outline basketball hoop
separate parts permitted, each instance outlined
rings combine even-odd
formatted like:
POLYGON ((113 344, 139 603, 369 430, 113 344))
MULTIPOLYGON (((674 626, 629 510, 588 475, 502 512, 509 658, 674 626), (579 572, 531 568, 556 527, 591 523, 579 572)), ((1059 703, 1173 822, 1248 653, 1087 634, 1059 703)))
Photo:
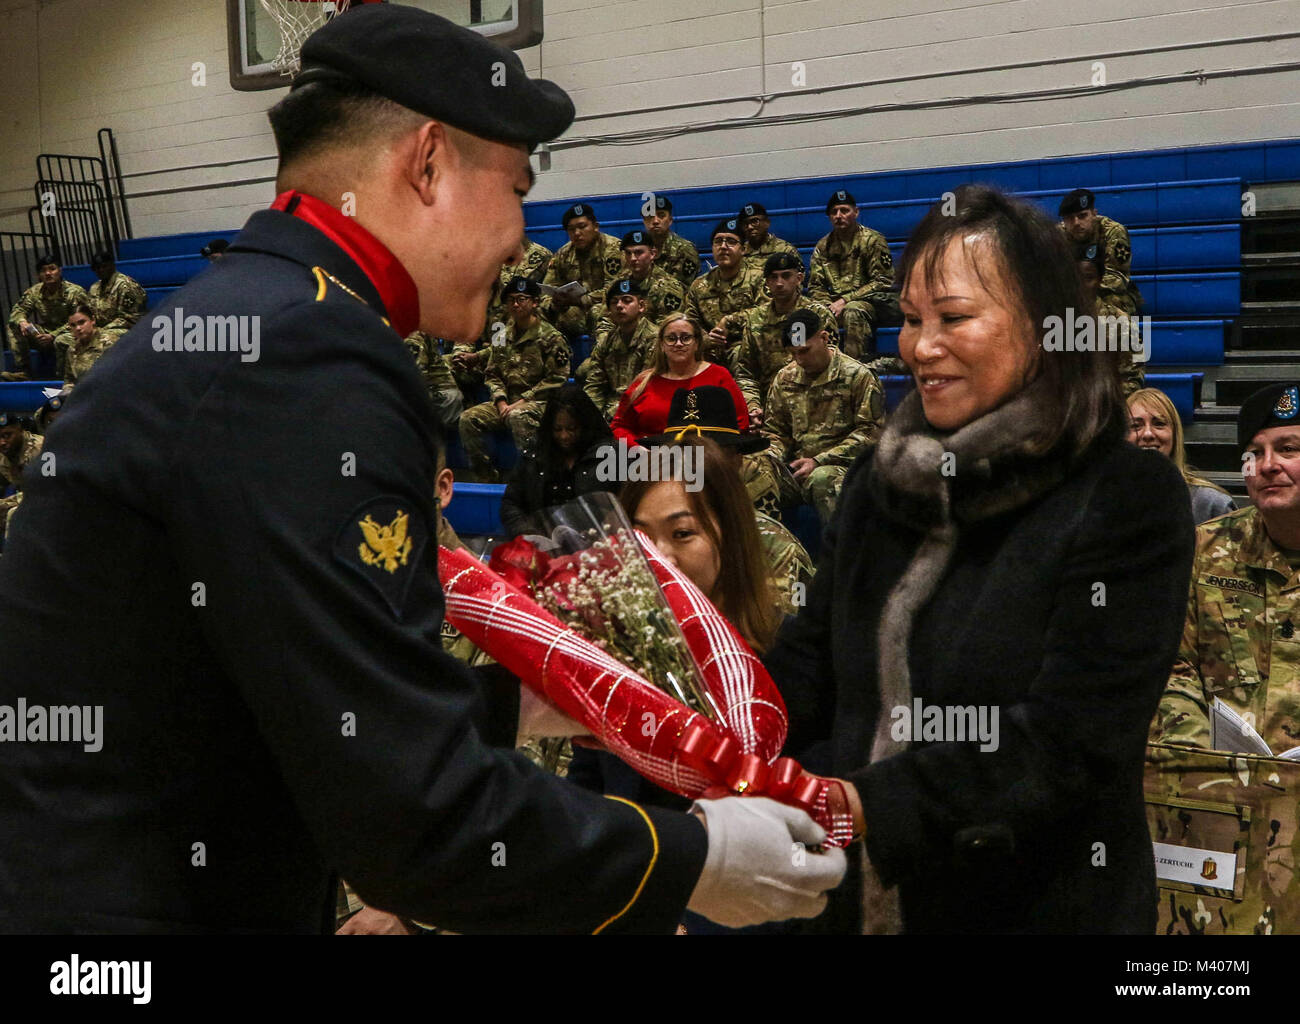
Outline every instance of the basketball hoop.
POLYGON ((300 67, 300 48, 310 34, 337 15, 348 9, 354 3, 382 2, 382 0, 259 0, 261 5, 275 21, 281 37, 281 47, 270 63, 284 76, 296 75, 300 67))

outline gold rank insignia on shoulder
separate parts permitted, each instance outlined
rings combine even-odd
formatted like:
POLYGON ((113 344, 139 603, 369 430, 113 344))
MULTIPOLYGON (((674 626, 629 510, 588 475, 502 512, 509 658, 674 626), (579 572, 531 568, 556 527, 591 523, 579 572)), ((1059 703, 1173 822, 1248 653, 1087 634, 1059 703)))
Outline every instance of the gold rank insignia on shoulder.
POLYGON ((408 515, 400 509, 397 515, 387 526, 377 523, 367 514, 358 524, 365 538, 357 550, 365 565, 380 566, 391 574, 401 565, 406 565, 413 543, 408 535, 408 515))
POLYGON ((350 512, 340 527, 333 546, 334 558, 379 592, 397 617, 401 618, 412 581, 420 572, 421 560, 429 535, 428 523, 420 514, 418 502, 412 502, 409 497, 389 495, 373 498, 350 512))

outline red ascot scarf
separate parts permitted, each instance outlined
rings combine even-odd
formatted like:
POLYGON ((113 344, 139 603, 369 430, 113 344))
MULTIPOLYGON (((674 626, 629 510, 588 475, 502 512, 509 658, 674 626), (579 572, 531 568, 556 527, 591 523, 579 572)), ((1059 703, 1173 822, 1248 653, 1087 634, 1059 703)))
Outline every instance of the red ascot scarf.
POLYGON ((332 206, 310 195, 297 191, 287 191, 277 197, 271 208, 288 213, 310 224, 345 251, 365 273, 379 294, 390 324, 402 338, 412 333, 419 325, 419 297, 414 281, 400 262, 385 245, 353 218, 346 216, 332 206))

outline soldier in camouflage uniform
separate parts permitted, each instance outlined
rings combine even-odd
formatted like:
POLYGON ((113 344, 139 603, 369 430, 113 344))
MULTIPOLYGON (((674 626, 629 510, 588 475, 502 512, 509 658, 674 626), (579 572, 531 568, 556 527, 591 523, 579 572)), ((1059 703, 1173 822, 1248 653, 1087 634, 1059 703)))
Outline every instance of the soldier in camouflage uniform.
POLYGON ((457 426, 463 408, 463 396, 456 380, 450 363, 442 351, 438 340, 428 333, 417 330, 405 339, 405 344, 426 383, 439 422, 446 430, 457 426))
POLYGON ((88 371, 118 339, 122 332, 98 326, 94 317, 94 310, 86 303, 76 305, 69 319, 70 336, 66 340, 62 337, 56 338, 56 352, 57 372, 67 385, 78 384, 88 371))
POLYGON ((764 269, 766 286, 773 296, 771 300, 754 307, 745 316, 742 339, 732 354, 731 371, 746 399, 752 425, 761 427, 765 399, 776 373, 790 361, 789 349, 782 341, 782 326, 792 313, 799 309, 809 309, 822 318, 824 328, 832 335, 838 334, 834 318, 825 306, 800 294, 803 278, 803 264, 796 255, 776 254, 768 259, 764 269))
POLYGON ((1100 292, 1100 284, 1105 272, 1105 243, 1091 242, 1075 248, 1075 256, 1086 290, 1096 301, 1098 324, 1097 338, 1099 345, 1104 337, 1108 345, 1113 341, 1119 352, 1119 373, 1125 397, 1145 387, 1143 363, 1150 352, 1143 352, 1141 360, 1135 360, 1132 350, 1138 339, 1132 337, 1134 330, 1129 314, 1109 302, 1100 292))
POLYGON ((143 316, 147 305, 147 296, 143 287, 131 277, 116 270, 113 254, 106 250, 95 254, 91 262, 91 267, 98 279, 89 290, 90 304, 95 314, 95 321, 101 328, 122 333, 128 330, 143 316))
POLYGON ((496 482, 498 475, 484 444, 484 433, 509 427, 519 450, 531 446, 540 422, 542 410, 549 393, 567 382, 571 355, 568 343, 560 333, 538 316, 537 308, 540 291, 537 282, 516 276, 507 287, 507 302, 511 324, 493 340, 485 375, 491 396, 489 401, 473 406, 461 414, 459 427, 461 439, 471 471, 481 481, 496 482))
POLYGON ((894 272, 892 257, 884 235, 858 223, 859 208, 852 194, 845 190, 836 190, 827 202, 827 212, 833 230, 818 242, 811 257, 808 296, 828 306, 844 330, 843 351, 854 359, 868 358, 874 352, 874 326, 878 318, 877 304, 888 305, 894 272))
MULTIPOLYGON (((669 316, 678 314, 682 310, 685 300, 685 289, 677 279, 658 266, 657 252, 647 231, 637 229, 624 235, 620 242, 625 271, 624 276, 640 287, 645 301, 645 317, 656 329, 669 316)), ((592 308, 598 319, 598 330, 603 330, 612 325, 606 305, 592 308)))
POLYGON ((1187 618, 1179 652, 1152 726, 1151 741, 1210 747, 1209 706, 1217 696, 1251 725, 1276 754, 1300 745, 1300 383, 1265 386, 1245 400, 1238 418, 1238 441, 1246 451, 1244 469, 1248 493, 1254 504, 1198 526, 1187 618))
POLYGON ((38 258, 38 272, 39 282, 25 291, 13 308, 9 318, 9 326, 13 336, 16 361, 16 373, 11 375, 24 380, 31 370, 30 348, 33 342, 43 351, 54 357, 56 341, 61 338, 69 341, 68 319, 77 303, 89 303, 89 296, 81 287, 63 280, 61 264, 55 257, 47 255, 38 258))
POLYGON ((612 421, 623 393, 639 373, 653 363, 658 345, 657 328, 644 316, 645 302, 639 285, 628 278, 623 278, 611 284, 606 300, 610 324, 599 333, 592 351, 583 388, 608 422, 612 421))
POLYGON ((694 280, 687 292, 684 309, 687 319, 697 324, 704 336, 701 358, 730 369, 731 356, 743 338, 744 312, 769 299, 764 293, 762 271, 747 267, 742 254, 742 243, 739 222, 732 218, 720 222, 714 227, 711 241, 715 268, 694 280))
POLYGON ((671 230, 673 220, 671 199, 661 195, 655 195, 648 214, 643 208, 643 224, 657 250, 655 265, 675 278, 687 289, 701 271, 699 254, 693 243, 671 230))
POLYGON ((814 572, 813 562, 803 545, 782 523, 761 511, 755 510, 755 517, 761 544, 769 569, 769 580, 778 598, 778 606, 784 615, 796 615, 806 601, 806 593, 814 572))
POLYGON ((0 412, 0 492, 8 491, 12 486, 17 492, 0 498, 0 526, 4 523, 11 512, 20 502, 24 474, 38 471, 34 465, 43 449, 43 438, 39 435, 28 432, 19 414, 0 412))
POLYGON ((798 249, 789 242, 770 234, 770 219, 764 205, 757 203, 747 203, 741 209, 737 216, 746 241, 744 259, 746 267, 762 274, 768 259, 774 254, 784 253, 799 257, 798 249))
MULTIPOLYGON (((490 343, 494 324, 508 322, 508 314, 505 304, 505 291, 510 281, 517 275, 542 283, 554 254, 548 248, 525 237, 521 240, 525 251, 523 259, 514 265, 503 263, 489 303, 484 330, 479 340, 480 346, 485 347, 490 343)), ((479 346, 463 346, 468 351, 476 351, 479 346)))
POLYGON ((824 525, 830 521, 845 474, 855 459, 878 441, 885 420, 884 390, 875 374, 831 345, 819 317, 810 310, 795 311, 783 327, 783 341, 792 348, 793 362, 778 371, 769 392, 763 430, 771 439, 774 456, 789 467, 801 492, 801 499, 814 505, 824 525))
POLYGON ((556 288, 575 281, 584 285, 588 292, 575 302, 550 294, 542 301, 542 315, 571 339, 586 333, 595 336, 598 320, 596 309, 608 285, 622 274, 624 267, 619 239, 600 232, 594 209, 588 203, 578 203, 567 209, 562 216, 562 222, 570 239, 552 258, 543 281, 544 286, 556 288))
POLYGON ((1140 293, 1131 279, 1131 245, 1129 233, 1123 225, 1097 213, 1095 209, 1095 196, 1089 189, 1076 189, 1065 196, 1059 207, 1062 229, 1071 243, 1076 246, 1098 243, 1105 254, 1105 268, 1100 287, 1100 299, 1130 315, 1135 315, 1142 302, 1140 293))

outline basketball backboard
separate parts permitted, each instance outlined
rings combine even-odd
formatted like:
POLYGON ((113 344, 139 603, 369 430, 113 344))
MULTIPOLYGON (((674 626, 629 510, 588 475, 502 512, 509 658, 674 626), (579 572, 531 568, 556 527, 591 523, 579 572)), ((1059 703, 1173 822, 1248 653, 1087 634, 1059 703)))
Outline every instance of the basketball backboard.
MULTIPOLYGON (((281 45, 281 35, 274 19, 258 0, 226 0, 231 86, 240 92, 285 87, 289 80, 271 65, 281 45)), ((536 45, 543 37, 543 0, 396 0, 401 3, 433 12, 491 37, 498 43, 516 49, 536 45)))

